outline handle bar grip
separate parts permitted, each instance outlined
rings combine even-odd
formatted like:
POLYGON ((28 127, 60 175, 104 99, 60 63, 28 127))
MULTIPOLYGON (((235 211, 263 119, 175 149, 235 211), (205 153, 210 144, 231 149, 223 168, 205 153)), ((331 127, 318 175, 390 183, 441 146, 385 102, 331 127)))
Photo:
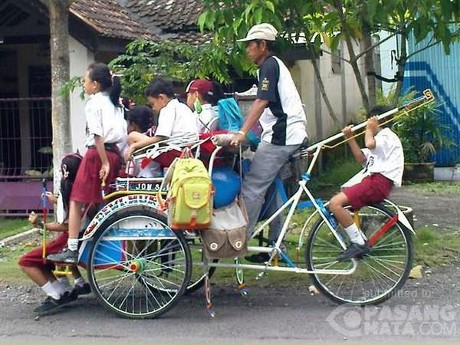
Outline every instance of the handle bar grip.
POLYGON ((231 141, 234 135, 234 133, 226 133, 222 134, 217 134, 211 137, 211 141, 212 141, 214 145, 218 146, 222 146, 222 147, 226 146, 230 146, 231 141))

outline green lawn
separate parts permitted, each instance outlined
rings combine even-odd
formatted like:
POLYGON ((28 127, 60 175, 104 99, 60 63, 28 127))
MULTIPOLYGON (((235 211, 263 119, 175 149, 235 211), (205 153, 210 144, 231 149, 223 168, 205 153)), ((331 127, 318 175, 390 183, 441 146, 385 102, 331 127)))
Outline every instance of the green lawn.
POLYGON ((0 216, 0 241, 3 239, 16 234, 22 232, 31 228, 31 226, 27 219, 28 218, 1 218, 0 216))

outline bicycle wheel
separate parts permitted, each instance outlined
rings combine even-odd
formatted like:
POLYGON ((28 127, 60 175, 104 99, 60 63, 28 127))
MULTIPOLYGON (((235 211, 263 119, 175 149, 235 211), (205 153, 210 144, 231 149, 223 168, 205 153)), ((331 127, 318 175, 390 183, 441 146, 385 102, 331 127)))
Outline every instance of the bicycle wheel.
POLYGON ((172 231, 167 225, 165 217, 146 209, 117 213, 104 224, 96 233, 90 253, 87 267, 89 280, 92 290, 105 307, 123 317, 136 318, 151 318, 161 315, 175 306, 184 293, 190 278, 191 268, 191 262, 190 251, 181 232, 172 231))
MULTIPOLYGON (((369 254, 357 260, 357 268, 353 273, 344 275, 336 274, 311 274, 314 285, 327 296, 338 303, 347 303, 363 305, 380 303, 391 297, 406 281, 411 270, 413 252, 411 234, 399 221, 395 221, 393 213, 380 204, 361 208, 359 212, 360 226, 362 230, 369 239, 385 226, 389 229, 374 243, 369 254)), ((334 270, 344 270, 351 269, 352 261, 338 262, 337 257, 343 250, 325 222, 320 218, 310 233, 306 246, 306 260, 308 269, 313 270, 323 269, 334 270)))
MULTIPOLYGON (((192 265, 190 281, 186 289, 185 294, 188 294, 198 290, 205 285, 205 273, 203 272, 202 257, 202 244, 200 236, 196 233, 192 233, 185 236, 187 242, 190 249, 192 265)), ((208 275, 210 279, 215 271, 217 267, 209 267, 208 275)), ((220 260, 215 259, 209 261, 216 263, 220 260)))

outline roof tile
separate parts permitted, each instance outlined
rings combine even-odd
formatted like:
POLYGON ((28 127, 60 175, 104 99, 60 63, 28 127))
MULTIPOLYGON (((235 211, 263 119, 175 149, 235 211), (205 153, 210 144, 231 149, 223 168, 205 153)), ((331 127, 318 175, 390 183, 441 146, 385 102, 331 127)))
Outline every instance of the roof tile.
POLYGON ((202 1, 178 0, 75 0, 71 7, 71 12, 93 27, 103 36, 130 39, 142 38, 152 40, 167 39, 195 44, 203 43, 211 39, 212 33, 203 34, 199 31, 196 23, 203 10, 202 1))
POLYGON ((70 10, 71 12, 99 32, 102 36, 126 39, 134 39, 138 38, 151 39, 159 39, 156 36, 144 28, 138 23, 130 17, 129 13, 115 0, 77 0, 72 3, 70 10))

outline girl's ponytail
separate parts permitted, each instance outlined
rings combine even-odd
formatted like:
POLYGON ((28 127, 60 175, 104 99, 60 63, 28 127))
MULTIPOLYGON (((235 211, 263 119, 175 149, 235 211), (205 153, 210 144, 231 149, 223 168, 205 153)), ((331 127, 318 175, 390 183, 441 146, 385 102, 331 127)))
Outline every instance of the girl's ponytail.
POLYGON ((120 100, 121 90, 122 92, 121 84, 119 76, 115 75, 113 75, 112 78, 112 85, 109 96, 113 104, 118 107, 121 106, 120 104, 120 100))

